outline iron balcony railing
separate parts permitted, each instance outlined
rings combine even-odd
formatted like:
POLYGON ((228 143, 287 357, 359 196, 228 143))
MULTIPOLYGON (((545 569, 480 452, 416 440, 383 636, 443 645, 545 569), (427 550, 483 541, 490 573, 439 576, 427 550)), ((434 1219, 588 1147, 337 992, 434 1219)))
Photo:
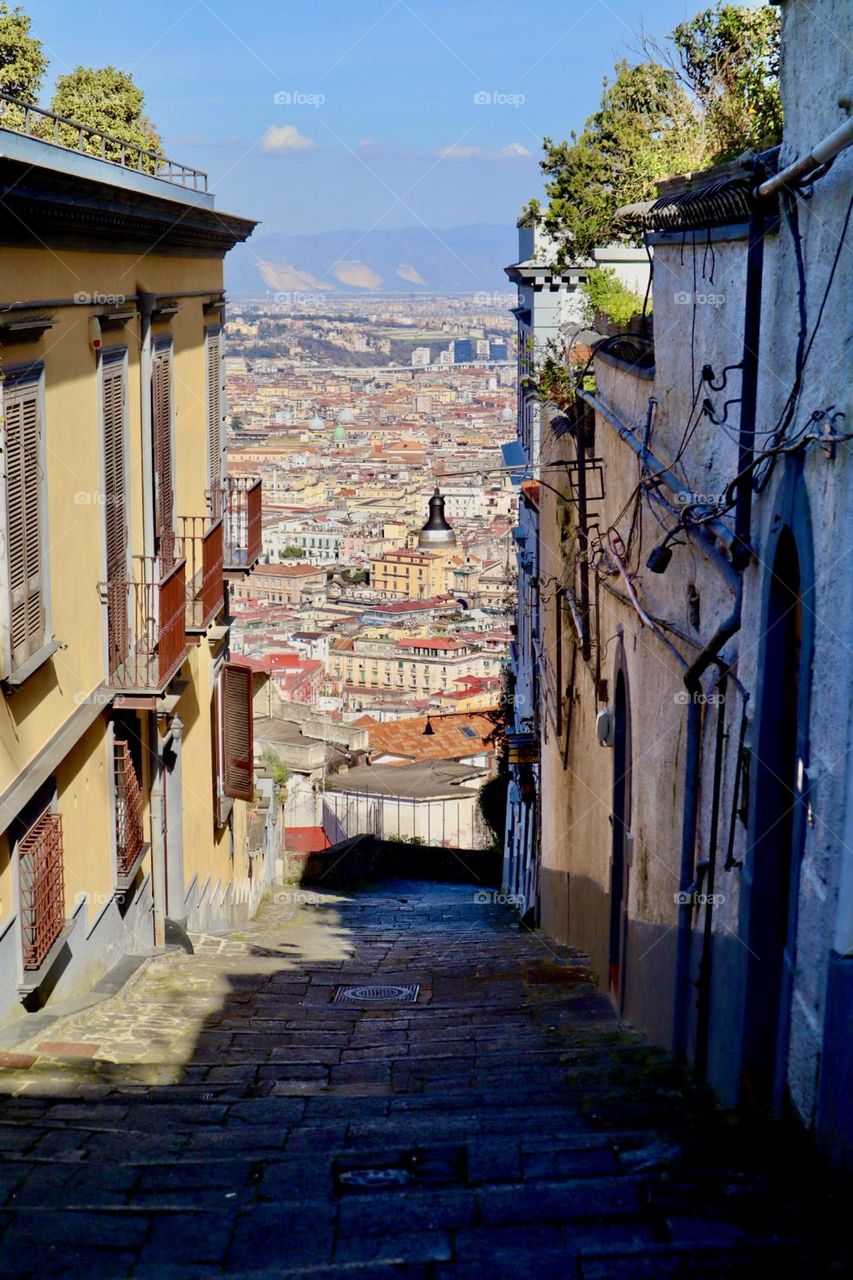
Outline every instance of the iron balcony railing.
POLYGON ((220 612, 224 603, 224 521, 208 516, 179 517, 179 535, 180 553, 186 564, 186 629, 192 632, 204 632, 220 612))
POLYGON ((104 160, 126 169, 134 170, 195 191, 208 192, 208 177, 204 171, 177 162, 155 151, 116 137, 96 127, 80 123, 41 107, 26 103, 5 93, 0 93, 0 127, 30 137, 104 160))
POLYGON ((136 556, 132 574, 118 576, 103 586, 107 600, 109 685, 116 690, 143 694, 162 693, 182 664, 187 654, 186 629, 186 592, 185 561, 181 559, 161 565, 161 557, 136 556))
POLYGON ((116 867, 120 882, 131 875, 144 849, 143 796, 129 744, 117 738, 114 743, 114 782, 116 833, 116 867))
POLYGON ((208 503, 212 517, 222 516, 224 528, 224 567, 226 571, 245 570, 251 569, 260 559, 262 552, 262 480, 254 477, 227 476, 221 488, 208 491, 208 503))
POLYGON ((25 970, 39 969, 65 926, 65 917, 62 835, 61 816, 46 810, 19 841, 19 858, 22 919, 23 963, 25 970))

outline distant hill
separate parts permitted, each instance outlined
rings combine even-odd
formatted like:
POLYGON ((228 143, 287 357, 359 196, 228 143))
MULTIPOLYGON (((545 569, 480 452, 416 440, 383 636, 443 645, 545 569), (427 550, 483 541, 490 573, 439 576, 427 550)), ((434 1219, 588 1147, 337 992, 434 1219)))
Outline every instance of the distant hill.
POLYGON ((502 269, 516 257, 516 232, 514 226, 481 224, 431 232, 424 227, 366 231, 346 230, 309 235, 259 234, 244 245, 238 245, 225 259, 226 286, 232 297, 265 297, 280 292, 324 293, 354 296, 370 293, 426 293, 511 292, 511 287, 502 269))

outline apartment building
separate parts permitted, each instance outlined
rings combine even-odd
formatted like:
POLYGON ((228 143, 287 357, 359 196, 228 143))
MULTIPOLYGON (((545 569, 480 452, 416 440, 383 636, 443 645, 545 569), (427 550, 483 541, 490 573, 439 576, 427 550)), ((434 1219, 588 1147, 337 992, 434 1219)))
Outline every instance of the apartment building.
POLYGON ((224 254, 251 234, 254 222, 217 211, 204 174, 126 146, 114 163, 81 151, 101 142, 94 130, 80 129, 81 152, 5 129, 0 131, 0 192, 6 213, 0 225, 0 343, 3 472, 0 492, 0 1019, 84 991, 124 955, 163 941, 168 920, 190 928, 213 928, 251 907, 245 833, 247 805, 253 799, 251 673, 230 658, 225 584, 247 572, 260 551, 260 483, 226 476, 222 334, 224 254))
POLYGON ((728 1104, 798 1120, 832 1159, 849 1168, 853 1157, 853 878, 851 742, 853 579, 848 553, 853 502, 849 402, 843 371, 849 365, 851 191, 853 163, 847 68, 826 39, 826 7, 784 4, 781 63, 784 136, 781 149, 665 181, 639 215, 654 262, 654 328, 623 346, 617 338, 597 346, 591 368, 563 415, 543 406, 542 462, 584 468, 590 483, 561 499, 543 486, 539 528, 540 582, 558 585, 542 593, 540 613, 541 919, 549 934, 584 951, 619 1012, 682 1060, 728 1104))
POLYGON ((423 695, 446 693, 458 687, 457 680, 470 676, 492 676, 499 672, 501 661, 500 655, 485 652, 480 647, 443 636, 425 637, 418 636, 399 638, 343 638, 333 643, 329 651, 328 674, 353 688, 405 690, 423 695))
POLYGON ((443 594, 445 590, 445 572, 446 554, 418 549, 408 550, 401 549, 389 552, 380 557, 372 558, 370 564, 370 582, 373 589, 384 596, 399 600, 428 598, 443 594))
POLYGON ((299 605, 315 590, 325 590, 326 578, 325 570, 304 564, 286 565, 258 564, 245 580, 235 585, 233 595, 235 600, 254 600, 260 604, 299 605))

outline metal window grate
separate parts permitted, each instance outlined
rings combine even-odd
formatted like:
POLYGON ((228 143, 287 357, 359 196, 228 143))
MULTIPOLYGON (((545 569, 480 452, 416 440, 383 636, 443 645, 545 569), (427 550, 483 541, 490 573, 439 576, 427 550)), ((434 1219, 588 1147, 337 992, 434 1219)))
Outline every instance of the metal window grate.
POLYGON ((22 935, 24 968, 30 970, 39 968, 62 931, 65 921, 61 817, 46 810, 19 841, 19 854, 22 920, 22 935))
POLYGON ((143 796, 128 743, 118 738, 114 744, 114 764, 116 823, 116 850, 118 871, 122 874, 129 874, 142 849, 144 841, 143 814, 143 796))

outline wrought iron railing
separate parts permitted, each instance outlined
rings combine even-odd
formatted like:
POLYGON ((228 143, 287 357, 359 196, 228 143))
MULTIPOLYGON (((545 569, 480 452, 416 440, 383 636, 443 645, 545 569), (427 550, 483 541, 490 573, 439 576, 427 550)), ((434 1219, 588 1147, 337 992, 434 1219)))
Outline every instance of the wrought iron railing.
POLYGON ((192 190, 206 192, 208 188, 208 177, 204 171, 179 163, 149 148, 115 137, 99 128, 78 122, 41 107, 26 103, 8 94, 0 93, 0 127, 70 150, 101 159, 123 168, 137 171, 192 190))
POLYGON ((227 476, 222 487, 208 491, 208 504, 212 517, 222 516, 224 528, 224 566, 226 571, 252 568, 262 555, 262 480, 254 477, 227 476))
POLYGON ((22 917, 23 962, 25 970, 39 969, 64 928, 65 921, 64 886, 61 816, 46 810, 19 841, 20 886, 22 917))
POLYGON ((104 585, 107 600, 109 685, 124 692, 161 693, 182 664, 186 655, 186 595, 185 562, 182 558, 162 568, 160 557, 135 556, 133 575, 118 577, 104 585))
POLYGON ((179 538, 181 555, 186 564, 186 628, 194 632, 204 632, 219 613, 224 603, 224 520, 205 516, 179 517, 179 538))
POLYGON ((144 846, 143 796, 129 744, 117 738, 114 743, 114 784, 116 827, 116 861, 118 874, 125 877, 130 874, 144 846))

